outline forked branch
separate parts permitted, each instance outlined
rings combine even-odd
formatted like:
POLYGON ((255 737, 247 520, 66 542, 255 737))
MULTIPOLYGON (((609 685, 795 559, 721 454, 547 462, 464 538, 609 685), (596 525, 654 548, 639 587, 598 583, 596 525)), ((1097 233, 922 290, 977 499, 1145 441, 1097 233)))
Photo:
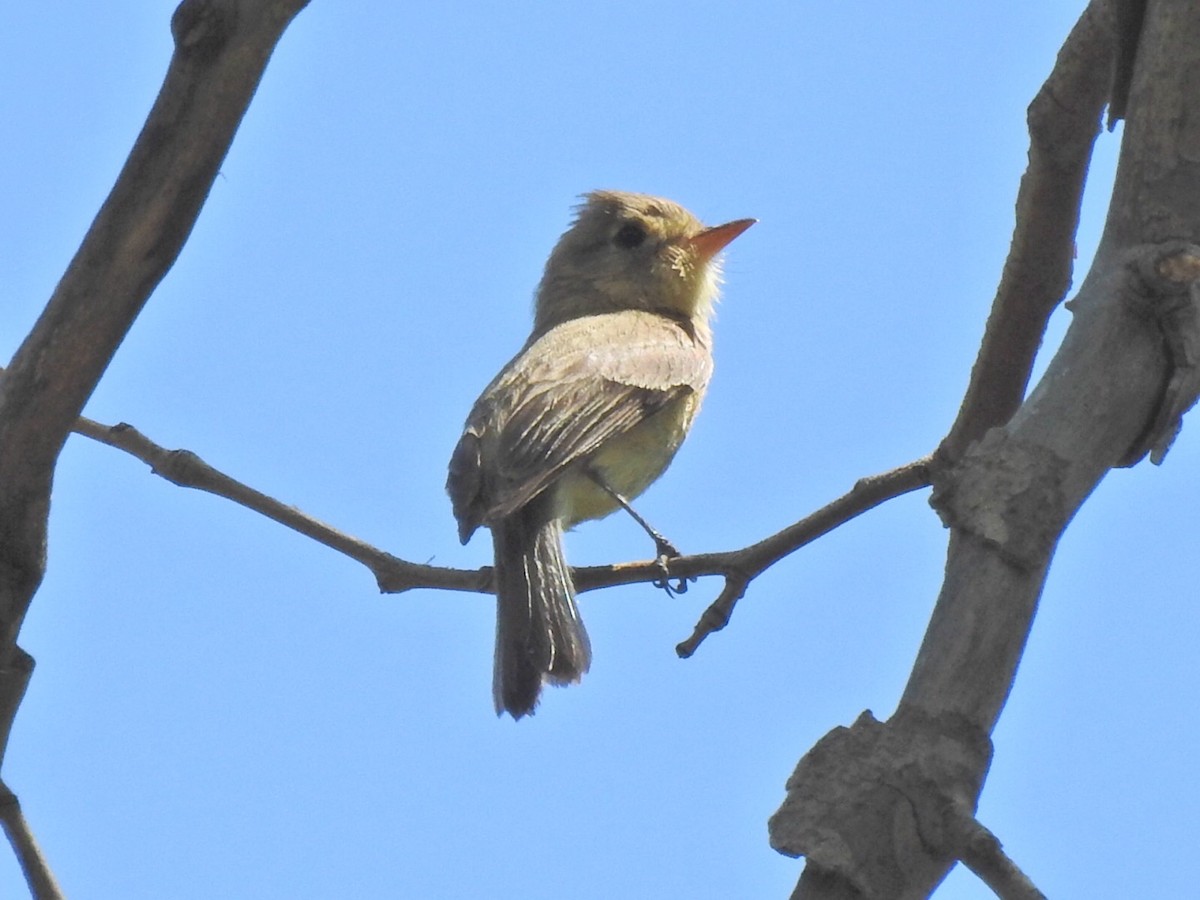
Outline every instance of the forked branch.
MULTIPOLYGON (((169 450, 148 439, 134 427, 123 423, 111 427, 80 417, 75 432, 128 453, 149 465, 154 473, 179 486, 205 491, 225 498, 284 525, 366 566, 373 574, 382 593, 397 593, 417 588, 432 588, 487 593, 492 591, 491 567, 464 570, 412 563, 392 555, 230 477, 187 450, 169 450)), ((923 458, 885 473, 860 479, 849 492, 796 523, 752 545, 738 550, 678 557, 670 560, 670 577, 687 579, 720 574, 726 585, 717 599, 703 614, 690 637, 676 647, 680 656, 689 657, 708 635, 723 628, 752 580, 779 560, 884 501, 930 484, 929 458, 923 458)), ((657 560, 574 569, 577 590, 584 591, 617 585, 661 580, 663 573, 657 560)))

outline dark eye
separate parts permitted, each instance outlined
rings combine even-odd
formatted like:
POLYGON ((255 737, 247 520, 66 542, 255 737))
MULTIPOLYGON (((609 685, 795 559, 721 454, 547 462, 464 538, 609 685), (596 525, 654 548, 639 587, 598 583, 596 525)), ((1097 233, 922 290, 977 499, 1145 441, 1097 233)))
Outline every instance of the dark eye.
POLYGON ((646 232, 641 225, 634 223, 627 223, 620 228, 614 236, 613 241, 617 246, 627 249, 632 249, 641 245, 644 241, 646 237, 646 232))

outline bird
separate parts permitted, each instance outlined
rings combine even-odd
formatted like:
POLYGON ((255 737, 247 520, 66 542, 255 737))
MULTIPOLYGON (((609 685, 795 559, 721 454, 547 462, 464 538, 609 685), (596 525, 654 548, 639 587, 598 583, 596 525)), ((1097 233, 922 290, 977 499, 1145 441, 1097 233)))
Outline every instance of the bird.
POLYGON ((709 228, 678 203, 645 194, 600 190, 585 194, 574 219, 551 252, 535 295, 533 328, 525 344, 486 387, 473 406, 450 460, 446 487, 463 545, 481 525, 491 529, 497 614, 493 696, 497 716, 507 712, 516 720, 535 711, 544 684, 563 685, 579 681, 591 665, 591 646, 576 603, 575 590, 561 541, 565 530, 625 507, 654 536, 662 565, 679 553, 629 506, 668 467, 693 423, 712 374, 711 314, 720 289, 720 252, 757 220, 744 218, 709 228))

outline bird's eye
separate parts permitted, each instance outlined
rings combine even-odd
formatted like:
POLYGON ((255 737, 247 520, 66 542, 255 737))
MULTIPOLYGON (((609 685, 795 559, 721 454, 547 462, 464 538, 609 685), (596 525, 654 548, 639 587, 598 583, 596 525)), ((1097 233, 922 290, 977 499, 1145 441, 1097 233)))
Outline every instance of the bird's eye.
POLYGON ((638 247, 644 242, 647 235, 645 230, 641 225, 634 223, 627 223, 620 228, 614 236, 613 241, 617 246, 626 249, 632 249, 638 247))

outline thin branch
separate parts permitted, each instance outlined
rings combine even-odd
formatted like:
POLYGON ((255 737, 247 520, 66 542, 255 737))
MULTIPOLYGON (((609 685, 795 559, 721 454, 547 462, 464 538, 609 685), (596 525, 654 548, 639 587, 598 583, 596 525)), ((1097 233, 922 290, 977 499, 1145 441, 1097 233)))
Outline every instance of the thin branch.
MULTIPOLYGON (((735 606, 752 580, 780 559, 881 503, 930 484, 930 458, 925 457, 884 473, 860 479, 849 492, 789 527, 743 550, 697 558, 717 562, 722 573, 726 575, 726 585, 720 596, 703 614, 690 637, 676 646, 677 653, 685 658, 693 654, 708 635, 725 627, 735 606)), ((671 563, 671 574, 687 576, 693 573, 683 570, 674 559, 671 563)))
POLYGON ((1049 317, 1070 289, 1080 208, 1094 141, 1101 129, 1101 112, 1109 95, 1112 48, 1111 26, 1106 2, 1093 0, 1076 24, 1058 55, 1054 69, 1030 105, 1028 115, 1030 143, 1028 167, 1020 182, 1012 242, 978 355, 958 416, 938 451, 937 459, 953 462, 990 428, 1006 423, 1021 404, 1049 317))
MULTIPOLYGON (((898 788, 909 803, 922 842, 936 854, 959 860, 992 890, 1000 900, 1046 900, 1045 896, 1007 854, 994 834, 979 822, 964 796, 979 789, 954 783, 964 770, 952 751, 948 757, 950 765, 941 771, 937 768, 938 752, 930 749, 927 741, 918 740, 912 744, 913 761, 907 765, 891 765, 883 778, 898 788)), ((933 734, 934 745, 944 753, 956 744, 956 734, 952 731, 933 734)), ((977 757, 984 769, 992 754, 989 741, 986 753, 977 757)), ((885 727, 889 730, 905 721, 899 718, 885 727)), ((977 785, 983 785, 981 773, 977 785)))
POLYGON ((128 453, 149 465, 154 473, 179 486, 203 491, 222 497, 273 520, 362 564, 375 576, 382 593, 397 593, 420 587, 482 592, 490 591, 490 570, 458 570, 412 563, 398 558, 251 487, 214 468, 193 452, 181 449, 169 450, 153 442, 135 428, 125 423, 109 426, 81 417, 76 424, 75 432, 128 453))
POLYGON ((951 826, 958 841, 958 858, 1002 900, 1046 900, 1045 896, 1019 867, 1004 851, 1000 842, 992 832, 980 823, 967 810, 958 809, 951 826))
POLYGON ((0 593, 0 761, 6 753, 13 717, 22 699, 32 661, 16 644, 19 629, 45 572, 50 489, 59 453, 79 414, 142 307, 181 251, 278 40, 289 22, 308 0, 183 0, 171 20, 175 48, 162 88, 121 172, 47 304, 0 379, 0 593))
POLYGON ((33 900, 61 900, 64 896, 25 819, 16 795, 0 780, 0 822, 17 858, 30 890, 33 900))
MULTIPOLYGON (((463 570, 417 564, 400 559, 228 476, 188 450, 166 450, 126 423, 110 426, 80 417, 75 432, 126 452, 149 465, 154 473, 179 486, 205 491, 232 501, 292 529, 366 566, 374 575, 382 593, 396 593, 418 588, 433 588, 485 593, 492 592, 492 569, 463 570)), ((676 647, 681 657, 690 656, 704 639, 727 624, 734 606, 754 578, 784 557, 880 503, 930 484, 929 458, 923 458, 893 470, 859 480, 848 493, 796 523, 759 542, 739 550, 679 557, 669 560, 670 576, 687 579, 720 574, 726 580, 725 589, 700 619, 691 637, 676 647)), ((661 580, 663 571, 657 560, 574 569, 575 584, 581 592, 617 585, 661 580)))

